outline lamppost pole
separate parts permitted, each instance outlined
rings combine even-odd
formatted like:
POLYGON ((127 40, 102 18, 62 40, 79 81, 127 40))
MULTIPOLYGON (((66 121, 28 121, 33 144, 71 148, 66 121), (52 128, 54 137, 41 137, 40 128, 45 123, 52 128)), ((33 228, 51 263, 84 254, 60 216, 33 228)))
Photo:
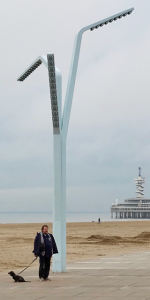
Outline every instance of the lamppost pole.
POLYGON ((48 69, 48 73, 50 89, 50 94, 52 114, 53 132, 53 144, 54 166, 54 190, 53 213, 53 232, 58 248, 59 253, 53 256, 53 272, 66 272, 66 141, 68 129, 71 110, 73 96, 76 77, 79 57, 82 37, 83 33, 88 30, 92 31, 116 20, 131 14, 134 8, 132 8, 115 15, 87 26, 81 29, 76 36, 73 51, 67 88, 64 107, 63 112, 63 116, 61 111, 62 101, 61 91, 62 87, 61 78, 61 73, 55 65, 54 54, 49 54, 46 56, 40 56, 19 76, 18 81, 23 81, 38 67, 43 63, 48 69))

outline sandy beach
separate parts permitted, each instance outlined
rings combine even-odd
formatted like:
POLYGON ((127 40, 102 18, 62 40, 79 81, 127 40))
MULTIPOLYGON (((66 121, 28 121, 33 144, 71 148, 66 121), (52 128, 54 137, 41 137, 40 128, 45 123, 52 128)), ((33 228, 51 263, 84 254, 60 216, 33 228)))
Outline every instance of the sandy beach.
MULTIPOLYGON (((82 261, 100 256, 114 256, 120 254, 139 252, 147 250, 150 251, 150 221, 128 221, 124 222, 120 221, 115 222, 104 222, 98 225, 96 222, 86 223, 67 223, 67 262, 82 261)), ((31 262, 34 257, 33 252, 32 254, 34 238, 37 232, 40 232, 40 229, 43 224, 31 223, 33 224, 0 224, 0 271, 14 270, 18 268, 22 268, 27 266, 31 262)), ((49 232, 52 232, 52 224, 48 224, 49 228, 49 232)), ((34 264, 34 266, 38 265, 38 259, 34 264)))

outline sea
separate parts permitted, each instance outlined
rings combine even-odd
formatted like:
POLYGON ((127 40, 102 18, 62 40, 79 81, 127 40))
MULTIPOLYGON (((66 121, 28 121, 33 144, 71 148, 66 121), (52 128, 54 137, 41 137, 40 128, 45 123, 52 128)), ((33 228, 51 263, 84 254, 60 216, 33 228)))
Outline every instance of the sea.
MULTIPOLYGON (((53 222, 53 216, 52 212, 0 212, 0 224, 5 224, 10 223, 14 224, 17 223, 44 223, 53 222)), ((66 221, 69 222, 97 222, 99 217, 101 221, 101 222, 118 221, 137 221, 137 219, 111 219, 111 213, 109 212, 102 212, 94 213, 96 212, 91 213, 87 212, 67 212, 66 215, 66 221)), ((145 220, 143 219, 138 219, 138 221, 140 221, 145 220)), ((148 220, 148 219, 144 219, 146 220, 148 220)))

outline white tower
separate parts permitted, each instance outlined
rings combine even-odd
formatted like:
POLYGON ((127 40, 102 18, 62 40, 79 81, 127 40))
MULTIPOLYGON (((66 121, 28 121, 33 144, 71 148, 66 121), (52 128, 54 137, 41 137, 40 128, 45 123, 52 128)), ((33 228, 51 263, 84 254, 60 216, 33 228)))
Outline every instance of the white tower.
POLYGON ((142 184, 145 183, 145 178, 142 178, 141 173, 141 169, 139 166, 139 175, 137 179, 134 179, 136 184, 137 190, 136 192, 137 194, 136 198, 144 198, 144 188, 142 184))

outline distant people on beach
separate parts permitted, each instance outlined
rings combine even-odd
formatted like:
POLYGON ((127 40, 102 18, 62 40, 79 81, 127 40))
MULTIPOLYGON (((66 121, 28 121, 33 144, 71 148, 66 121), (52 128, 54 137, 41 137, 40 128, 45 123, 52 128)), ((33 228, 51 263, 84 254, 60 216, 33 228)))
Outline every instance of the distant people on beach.
MULTIPOLYGON (((100 218, 98 218, 98 223, 100 223, 100 218)), ((91 220, 93 221, 91 222, 97 222, 95 221, 91 220)))

